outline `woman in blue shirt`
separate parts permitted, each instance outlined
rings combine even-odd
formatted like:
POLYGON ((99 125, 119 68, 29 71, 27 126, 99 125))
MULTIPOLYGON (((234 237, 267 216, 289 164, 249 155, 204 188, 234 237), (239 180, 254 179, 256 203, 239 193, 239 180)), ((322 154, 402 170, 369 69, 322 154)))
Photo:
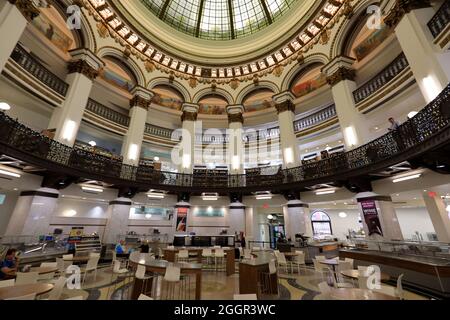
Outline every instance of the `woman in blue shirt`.
POLYGON ((18 250, 10 248, 12 249, 8 249, 5 258, 0 264, 0 280, 4 280, 6 279, 13 278, 13 273, 17 272, 18 267, 19 263, 19 259, 15 256, 17 251, 18 250))

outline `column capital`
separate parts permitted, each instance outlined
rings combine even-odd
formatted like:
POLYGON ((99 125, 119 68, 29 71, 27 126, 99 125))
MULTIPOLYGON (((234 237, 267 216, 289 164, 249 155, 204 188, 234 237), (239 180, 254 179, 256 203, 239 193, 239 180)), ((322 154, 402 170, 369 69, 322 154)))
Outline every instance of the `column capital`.
POLYGON ((355 72, 352 66, 355 61, 355 59, 345 56, 338 56, 327 64, 327 65, 323 67, 322 71, 326 76, 327 81, 329 85, 333 86, 340 82, 344 80, 349 80, 354 81, 355 77, 355 72))
POLYGON ((245 110, 243 106, 243 105, 238 104, 240 105, 230 105, 226 107, 226 109, 228 116, 228 120, 229 124, 232 123, 238 122, 243 123, 244 121, 243 114, 245 110))
POLYGON ((40 12, 36 5, 34 1, 26 0, 8 0, 8 2, 14 5, 16 5, 17 8, 23 15, 27 20, 32 20, 38 16, 39 16, 40 12))
POLYGON ((286 91, 279 94, 273 96, 273 100, 275 104, 275 108, 277 109, 277 113, 279 114, 283 112, 288 111, 295 112, 295 105, 294 103, 295 97, 291 92, 287 91, 286 91))
POLYGON ((140 107, 146 110, 148 110, 149 106, 150 106, 151 100, 154 95, 154 93, 147 89, 143 87, 136 85, 131 91, 131 95, 132 93, 133 97, 130 101, 130 106, 131 108, 136 107, 140 107))
POLYGON ((75 49, 68 52, 71 54, 72 58, 68 65, 68 70, 69 74, 72 73, 81 73, 93 81, 98 75, 100 69, 104 67, 104 62, 99 58, 91 51, 87 49, 75 49))
POLYGON ((198 104, 190 103, 183 103, 181 110, 183 114, 182 113, 181 120, 182 122, 187 121, 195 121, 197 120, 198 112, 199 107, 198 104))
POLYGON ((407 14, 413 10, 431 7, 430 0, 397 0, 395 4, 386 17, 384 21, 387 26, 391 28, 396 27, 403 17, 403 16, 407 14))

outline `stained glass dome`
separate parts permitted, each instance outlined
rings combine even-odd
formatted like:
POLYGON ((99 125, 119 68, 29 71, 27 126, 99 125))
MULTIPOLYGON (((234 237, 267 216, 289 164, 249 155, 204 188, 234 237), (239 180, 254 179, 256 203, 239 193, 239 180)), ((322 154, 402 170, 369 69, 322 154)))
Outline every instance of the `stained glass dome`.
POLYGON ((152 13, 165 22, 180 31, 198 38, 210 40, 228 40, 240 38, 256 33, 265 27, 271 24, 285 14, 295 3, 304 0, 140 0, 152 13))

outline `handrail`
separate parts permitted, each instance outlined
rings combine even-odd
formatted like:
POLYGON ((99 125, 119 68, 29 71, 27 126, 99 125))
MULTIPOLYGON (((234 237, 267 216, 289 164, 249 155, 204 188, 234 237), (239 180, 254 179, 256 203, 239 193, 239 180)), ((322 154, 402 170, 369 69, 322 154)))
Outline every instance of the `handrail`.
POLYGON ((441 93, 437 98, 421 110, 418 114, 401 125, 396 131, 392 131, 364 145, 345 153, 334 154, 328 158, 312 163, 305 164, 295 168, 280 170, 266 175, 256 172, 240 175, 229 175, 227 179, 215 179, 204 175, 200 176, 159 171, 147 166, 136 167, 123 164, 120 158, 114 158, 67 146, 40 134, 8 116, 4 112, 0 112, 0 151, 21 160, 46 167, 50 170, 70 170, 83 177, 109 181, 115 181, 124 184, 158 187, 162 189, 173 188, 188 190, 195 188, 203 190, 257 189, 262 190, 277 188, 288 185, 315 184, 318 180, 329 180, 337 175, 348 176, 363 168, 372 170, 384 168, 388 160, 393 164, 406 160, 402 155, 404 153, 410 156, 419 154, 434 147, 439 143, 448 143, 448 132, 450 128, 450 118, 448 109, 450 104, 450 84, 441 93), (442 137, 437 134, 445 132, 442 137), (447 139, 442 141, 438 139, 447 139))
POLYGON ((410 65, 403 52, 396 58, 380 72, 375 76, 357 89, 353 93, 354 99, 356 104, 366 99, 371 96, 387 84, 410 65))
POLYGON ((294 129, 296 132, 299 131, 304 130, 326 121, 332 118, 336 117, 336 109, 334 104, 331 105, 312 114, 297 120, 294 123, 294 129))
POLYGON ((45 67, 23 48, 19 45, 16 45, 10 57, 23 68, 30 73, 40 81, 47 86, 63 96, 67 95, 68 85, 66 82, 55 75, 45 67))
POLYGON ((427 24, 434 38, 437 38, 450 22, 450 0, 446 0, 432 18, 427 24))

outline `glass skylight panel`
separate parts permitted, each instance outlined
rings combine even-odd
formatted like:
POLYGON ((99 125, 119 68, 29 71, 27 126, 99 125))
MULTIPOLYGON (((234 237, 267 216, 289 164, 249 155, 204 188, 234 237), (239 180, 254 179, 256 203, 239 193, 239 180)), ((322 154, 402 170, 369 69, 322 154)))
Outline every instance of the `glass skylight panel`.
POLYGON ((153 58, 155 61, 159 62, 161 60, 162 56, 162 54, 158 52, 158 53, 155 54, 153 58))
POLYGON ((142 3, 152 12, 157 16, 159 15, 162 8, 166 0, 141 0, 142 3))
POLYGON ((268 56, 266 59, 270 67, 271 66, 275 64, 275 60, 274 60, 273 56, 268 56))
POLYGON ((197 20, 198 22, 199 7, 202 0, 171 0, 165 13, 164 20, 171 25, 179 30, 191 35, 196 35, 197 20))
POLYGON ((110 9, 106 8, 107 9, 102 10, 99 12, 101 16, 105 19, 106 19, 112 16, 113 14, 113 13, 110 9))
POLYGON ((200 67, 196 67, 195 74, 197 76, 201 76, 202 69, 200 67))
POLYGON ((152 53, 153 55, 154 49, 150 47, 146 50, 145 55, 148 55, 146 56, 151 57, 152 53))
POLYGON ((145 43, 141 41, 142 42, 139 42, 136 46, 136 48, 140 51, 141 51, 145 48, 146 44, 145 43))
POLYGON ((133 44, 139 39, 137 35, 136 34, 132 34, 127 40, 130 44, 133 44))
POLYGON ((290 4, 294 2, 296 0, 262 0, 267 2, 266 3, 266 4, 271 15, 273 19, 281 15, 287 11, 290 7, 290 4))
POLYGON ((204 5, 201 19, 200 23, 199 36, 201 38, 213 40, 222 40, 231 39, 230 21, 228 5, 228 1, 218 0, 204 0, 204 5))
POLYGON ((241 75, 241 71, 239 67, 235 67, 234 72, 236 76, 240 76, 241 75))
POLYGON ((189 64, 187 71, 188 74, 193 74, 194 70, 194 67, 190 65, 189 64))
POLYGON ((130 30, 126 27, 124 27, 122 28, 117 32, 123 37, 124 37, 129 34, 130 30))
POLYGON ((261 4, 260 0, 232 0, 233 10, 233 16, 235 33, 235 37, 237 38, 248 35, 254 33, 262 28, 268 24, 263 8, 261 4))

